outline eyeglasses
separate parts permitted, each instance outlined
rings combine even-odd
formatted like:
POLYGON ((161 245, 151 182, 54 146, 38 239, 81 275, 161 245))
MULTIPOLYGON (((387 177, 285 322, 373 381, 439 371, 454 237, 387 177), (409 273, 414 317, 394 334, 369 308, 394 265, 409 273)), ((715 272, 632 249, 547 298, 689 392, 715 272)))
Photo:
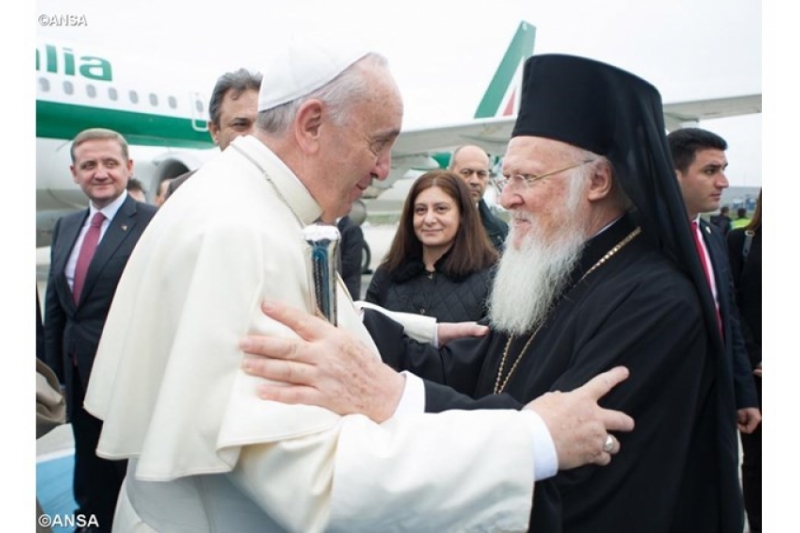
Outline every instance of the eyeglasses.
POLYGON ((460 170, 459 169, 459 173, 463 178, 468 179, 474 174, 480 179, 484 179, 488 178, 490 174, 489 171, 483 170, 477 170, 469 168, 464 168, 460 170))
POLYGON ((521 188, 523 190, 527 190, 534 183, 545 178, 576 168, 594 161, 594 159, 587 159, 578 163, 553 171, 539 175, 525 174, 516 174, 509 177, 499 176, 493 179, 492 183, 500 194, 505 187, 521 188))

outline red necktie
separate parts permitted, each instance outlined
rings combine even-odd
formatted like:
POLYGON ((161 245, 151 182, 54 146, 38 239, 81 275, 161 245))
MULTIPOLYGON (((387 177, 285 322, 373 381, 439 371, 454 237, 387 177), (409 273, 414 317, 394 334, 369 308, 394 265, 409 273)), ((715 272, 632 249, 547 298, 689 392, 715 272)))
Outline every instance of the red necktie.
MULTIPOLYGON (((706 258, 704 247, 700 240, 700 236, 698 233, 698 226, 697 221, 692 221, 691 223, 693 239, 701 262, 708 285, 713 295, 712 279, 710 271, 710 266, 706 258)), ((722 323, 719 308, 717 302, 715 301, 715 307, 719 329, 722 333, 722 323)))
POLYGON ((84 237, 78 257, 75 271, 73 287, 73 294, 75 302, 78 303, 82 291, 89 266, 97 248, 100 236, 101 226, 106 217, 100 212, 96 212, 91 221, 90 226, 84 237))

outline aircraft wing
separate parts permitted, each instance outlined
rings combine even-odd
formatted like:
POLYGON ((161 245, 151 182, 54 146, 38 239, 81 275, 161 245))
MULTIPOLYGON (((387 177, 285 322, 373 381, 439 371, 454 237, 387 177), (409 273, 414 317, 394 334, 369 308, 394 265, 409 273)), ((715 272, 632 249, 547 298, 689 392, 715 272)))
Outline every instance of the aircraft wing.
POLYGON ((749 95, 672 103, 664 104, 664 111, 665 125, 669 131, 683 127, 696 125, 700 121, 750 114, 761 113, 762 107, 762 94, 757 94, 749 95))
MULTIPOLYGON (((480 119, 473 119, 464 123, 403 130, 399 136, 392 151, 392 170, 388 179, 383 182, 375 182, 365 193, 365 198, 375 198, 410 170, 426 170, 440 167, 440 161, 432 156, 451 151, 457 146, 465 144, 473 144, 483 147, 489 154, 502 155, 506 148, 516 117, 512 115, 480 119)), ((762 94, 749 95, 669 103, 664 105, 664 113, 665 125, 669 131, 692 125, 696 125, 699 121, 750 114, 760 113, 762 106, 762 94)))
MULTIPOLYGON (((516 119, 515 115, 482 119, 474 119, 464 123, 458 124, 412 129, 402 131, 396 142, 392 152, 393 159, 399 167, 408 163, 413 167, 415 161, 423 161, 433 153, 454 148, 464 144, 475 144, 481 146, 490 153, 498 155, 504 152, 516 119)), ((700 121, 742 115, 760 113, 762 106, 762 94, 750 95, 670 103, 663 105, 665 122, 669 130, 676 129, 682 125, 695 124, 700 121)))
POLYGON ((461 144, 474 144, 482 147, 490 154, 504 154, 516 118, 507 116, 482 119, 474 119, 464 123, 403 130, 398 137, 392 150, 392 169, 388 178, 381 182, 375 181, 364 193, 364 198, 376 198, 385 190, 391 187, 396 180, 402 177, 410 170, 426 170, 440 168, 440 162, 432 156, 439 154, 448 153, 461 144))
POLYGON ((473 119, 466 123, 405 130, 399 136, 393 149, 392 156, 399 160, 424 153, 430 153, 431 149, 438 150, 453 148, 465 144, 477 144, 491 153, 496 153, 504 150, 510 136, 516 117, 511 116, 481 119, 473 119))
MULTIPOLYGON (((504 152, 516 119, 515 115, 482 119, 474 119, 464 123, 406 130, 402 131, 396 142, 392 152, 392 157, 398 167, 406 166, 413 167, 417 161, 424 161, 433 153, 454 148, 464 144, 475 144, 481 146, 490 153, 498 155, 504 152)), ((669 130, 706 120, 760 113, 762 108, 762 94, 749 95, 668 103, 663 105, 665 122, 669 130)))

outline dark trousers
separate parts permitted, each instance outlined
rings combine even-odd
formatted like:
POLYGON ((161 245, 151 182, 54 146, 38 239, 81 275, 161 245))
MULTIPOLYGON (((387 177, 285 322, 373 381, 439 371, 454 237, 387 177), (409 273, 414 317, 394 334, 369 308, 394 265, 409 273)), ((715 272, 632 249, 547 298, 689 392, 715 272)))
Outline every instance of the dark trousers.
MULTIPOLYGON (((761 529, 762 469, 762 425, 760 424, 752 434, 740 434, 743 449, 742 474, 742 479, 744 502, 751 533, 761 533, 761 529)), ((762 403, 762 378, 754 376, 758 396, 759 408, 762 403)))
POLYGON ((75 460, 73 484, 74 497, 78 505, 75 515, 83 514, 88 522, 90 515, 95 516, 99 525, 99 531, 110 532, 119 491, 126 473, 127 461, 108 461, 97 456, 96 451, 103 423, 84 410, 83 406, 85 387, 81 381, 76 367, 73 373, 72 388, 72 402, 71 423, 75 444, 75 460))

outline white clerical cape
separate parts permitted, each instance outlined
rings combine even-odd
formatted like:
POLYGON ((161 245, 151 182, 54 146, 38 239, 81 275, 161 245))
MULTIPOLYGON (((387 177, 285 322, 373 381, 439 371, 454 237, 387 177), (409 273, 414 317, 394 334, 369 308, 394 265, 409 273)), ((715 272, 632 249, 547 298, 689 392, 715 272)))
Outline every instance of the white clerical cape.
MULTIPOLYGON (((131 256, 121 280, 99 346, 85 402, 87 410, 105 422, 97 453, 108 459, 131 459, 115 522, 115 531, 348 531, 525 531, 528 526, 534 479, 529 413, 512 411, 458 412, 396 416, 380 426, 360 415, 342 417, 322 408, 261 401, 255 393, 260 380, 242 372, 239 341, 249 333, 293 337, 294 333, 261 313, 260 302, 274 299, 311 312, 313 308, 309 264, 301 230, 322 212, 305 187, 269 149, 254 137, 241 138, 182 185, 152 221, 131 256)), ((342 285, 338 294, 338 323, 375 349, 342 285)))

